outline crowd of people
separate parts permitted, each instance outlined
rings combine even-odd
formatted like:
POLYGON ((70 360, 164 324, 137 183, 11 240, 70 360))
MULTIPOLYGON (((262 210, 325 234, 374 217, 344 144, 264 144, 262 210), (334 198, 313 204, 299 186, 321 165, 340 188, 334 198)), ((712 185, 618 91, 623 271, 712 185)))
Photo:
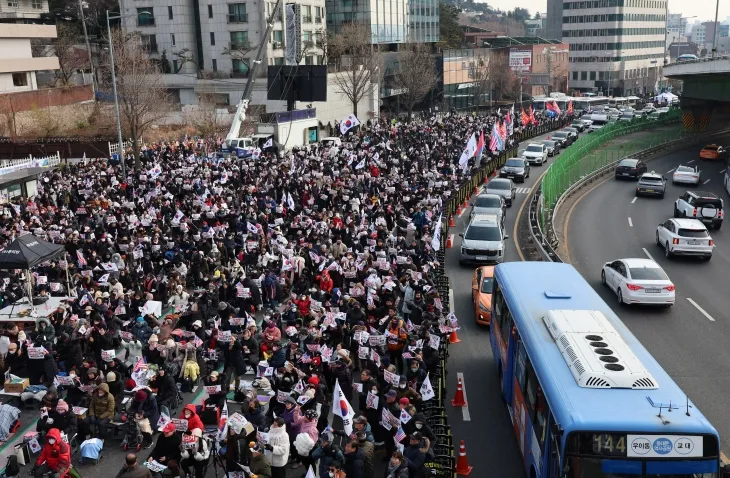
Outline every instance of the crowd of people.
POLYGON ((406 123, 377 122, 344 135, 340 146, 309 145, 241 160, 201 156, 201 142, 190 140, 144 146, 137 170, 129 157, 128 177, 122 177, 120 165, 105 159, 67 166, 42 174, 35 196, 6 204, 0 217, 2 248, 26 233, 65 246, 65 254, 34 269, 29 277, 19 270, 0 271, 4 303, 20 300, 30 283, 34 296, 63 298, 60 306, 45 313, 33 330, 23 330, 23 323, 7 323, 0 344, 9 350, 0 364, 7 377, 29 378, 20 400, 40 404, 37 430, 44 449, 34 470, 37 477, 50 469, 65 478, 69 472, 68 440, 82 444, 82 457, 93 459, 114 429, 121 427, 128 455, 120 476, 139 478, 150 473, 201 478, 214 463, 261 478, 287 477, 287 469, 317 469, 320 477, 372 478, 378 461, 387 478, 423 478, 438 441, 421 409, 432 393, 428 383, 438 368, 440 343, 457 323, 444 307, 435 283, 438 220, 450 195, 475 166, 500 152, 489 152, 458 165, 465 142, 473 133, 489 135, 494 123, 505 120, 501 115, 451 115, 406 123), (332 396, 338 393, 357 410, 356 416, 330 422, 329 415, 347 416, 347 410, 331 410, 332 396), (185 405, 182 396, 196 387, 205 387, 204 401, 185 405), (139 460, 134 453, 149 447, 149 456, 139 460))

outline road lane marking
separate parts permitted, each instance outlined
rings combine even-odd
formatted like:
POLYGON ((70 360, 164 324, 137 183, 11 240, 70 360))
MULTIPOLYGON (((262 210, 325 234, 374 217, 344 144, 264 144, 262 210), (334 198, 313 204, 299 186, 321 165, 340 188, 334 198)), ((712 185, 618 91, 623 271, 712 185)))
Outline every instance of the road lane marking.
POLYGON ((453 248, 454 246, 454 235, 453 233, 449 235, 449 240, 451 243, 453 248))
POLYGON ((689 163, 687 164, 690 164, 694 162, 695 162, 695 160, 691 160, 687 162, 689 163))
POLYGON ((673 168, 668 171, 667 172, 667 173, 671 173, 677 168, 673 168))
POLYGON ((654 261, 654 259, 651 254, 650 254, 646 248, 642 248, 643 251, 650 260, 654 261))
POLYGON ((698 309, 700 313, 702 313, 705 317, 711 321, 715 322, 715 319, 700 306, 692 299, 691 298, 687 298, 687 299, 694 307, 698 309))
POLYGON ((707 179, 707 180, 702 183, 705 184, 706 184, 710 182, 711 180, 712 179, 707 179))
POLYGON ((450 312, 454 313, 454 295, 453 288, 449 288, 449 300, 450 312))
POLYGON ((632 201, 631 200, 631 204, 634 204, 636 202, 637 198, 638 197, 634 197, 632 201))
POLYGON ((563 258, 566 263, 571 263, 570 256, 570 248, 569 244, 568 231, 570 219, 574 210, 581 201, 591 192, 611 179, 611 175, 593 186, 588 190, 584 192, 581 196, 577 198, 568 211, 563 226, 563 241, 565 244, 565 252, 566 258, 563 258))
POLYGON ((628 222, 630 227, 633 227, 633 225, 631 217, 628 217, 628 222))
POLYGON ((727 169, 724 169, 722 170, 717 174, 723 174, 726 170, 727 169))
MULTIPOLYGON (((516 249, 521 261, 525 261, 526 260, 519 243, 518 234, 518 226, 523 212, 526 205, 529 201, 529 198, 526 198, 522 203, 516 217, 515 223, 513 228, 513 232, 512 239, 515 245, 516 249)), ((547 169, 536 179, 534 184, 538 184, 546 173, 547 173, 548 169, 547 169)))
POLYGON ((470 421, 470 415, 466 390, 465 381, 462 373, 457 373, 457 382, 460 378, 462 385, 463 397, 465 402, 467 403, 462 409, 463 421, 470 421))
POLYGON ((464 208, 460 214, 457 216, 461 218, 467 211, 468 208, 464 208))

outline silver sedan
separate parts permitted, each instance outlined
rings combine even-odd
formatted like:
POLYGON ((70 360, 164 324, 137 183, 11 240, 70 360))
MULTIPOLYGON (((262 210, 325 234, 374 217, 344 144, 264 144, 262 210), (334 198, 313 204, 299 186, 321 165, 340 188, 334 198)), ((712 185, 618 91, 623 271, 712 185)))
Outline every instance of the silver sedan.
POLYGON ((698 166, 680 165, 674 170, 672 178, 672 182, 675 184, 686 184, 699 185, 701 178, 701 171, 698 166))

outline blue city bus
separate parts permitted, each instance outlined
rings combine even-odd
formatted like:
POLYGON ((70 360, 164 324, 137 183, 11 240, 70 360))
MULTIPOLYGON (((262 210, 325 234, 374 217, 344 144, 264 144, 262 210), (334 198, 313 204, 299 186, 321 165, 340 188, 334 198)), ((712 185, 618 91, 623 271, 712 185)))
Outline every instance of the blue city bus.
POLYGON ((543 262, 510 262, 496 265, 490 339, 504 398, 507 404, 527 474, 531 478, 718 478, 720 462, 719 436, 716 430, 594 290, 571 265, 543 262))

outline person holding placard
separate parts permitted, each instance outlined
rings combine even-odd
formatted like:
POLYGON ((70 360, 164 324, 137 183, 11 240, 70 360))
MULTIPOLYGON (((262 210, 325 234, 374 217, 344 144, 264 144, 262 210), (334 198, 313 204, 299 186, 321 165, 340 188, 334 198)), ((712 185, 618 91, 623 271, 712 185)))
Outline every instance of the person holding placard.
POLYGON ((225 402, 227 394, 229 390, 229 385, 226 373, 222 374, 215 370, 202 380, 206 389, 208 396, 203 403, 206 405, 214 405, 221 410, 225 402))
POLYGON ((173 477, 178 475, 178 467, 181 457, 181 449, 182 441, 181 434, 177 433, 174 423, 168 422, 162 430, 162 432, 158 438, 154 448, 148 458, 148 462, 153 460, 166 466, 173 473, 173 477))
POLYGON ((181 444, 181 454, 180 469, 184 472, 185 476, 192 476, 192 478, 204 478, 204 471, 210 455, 210 445, 207 439, 202 437, 202 428, 195 428, 190 431, 183 433, 181 444), (190 470, 192 468, 194 473, 191 475, 190 470))

